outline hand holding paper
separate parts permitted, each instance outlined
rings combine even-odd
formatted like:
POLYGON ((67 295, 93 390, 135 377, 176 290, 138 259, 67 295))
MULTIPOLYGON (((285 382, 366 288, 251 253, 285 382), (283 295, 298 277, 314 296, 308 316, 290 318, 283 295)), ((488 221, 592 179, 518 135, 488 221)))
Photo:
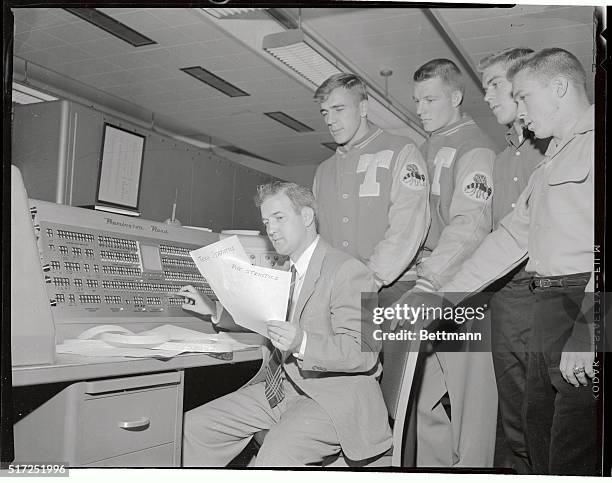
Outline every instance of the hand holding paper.
POLYGON ((235 235, 194 251, 190 253, 197 267, 205 278, 223 306, 232 316, 237 324, 268 337, 268 320, 284 320, 286 316, 291 276, 289 272, 250 265, 245 251, 235 235))
POLYGON ((280 350, 283 351, 297 352, 303 337, 303 332, 301 328, 286 321, 270 320, 267 325, 269 338, 274 346, 280 350))

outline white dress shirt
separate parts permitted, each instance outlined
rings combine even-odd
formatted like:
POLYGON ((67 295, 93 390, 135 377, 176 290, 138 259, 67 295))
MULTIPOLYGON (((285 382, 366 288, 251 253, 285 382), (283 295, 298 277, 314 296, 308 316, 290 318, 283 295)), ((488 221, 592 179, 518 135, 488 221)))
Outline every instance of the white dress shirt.
MULTIPOLYGON (((303 283, 309 264, 320 237, 318 234, 315 239, 300 256, 297 261, 291 260, 291 265, 295 267, 296 271, 296 276, 292 299, 291 302, 291 308, 289 320, 293 319, 296 303, 299 299, 299 297, 303 283)), ((304 355, 307 341, 307 335, 305 331, 303 331, 303 337, 300 345, 299 352, 292 354, 297 358, 302 359, 304 355)))

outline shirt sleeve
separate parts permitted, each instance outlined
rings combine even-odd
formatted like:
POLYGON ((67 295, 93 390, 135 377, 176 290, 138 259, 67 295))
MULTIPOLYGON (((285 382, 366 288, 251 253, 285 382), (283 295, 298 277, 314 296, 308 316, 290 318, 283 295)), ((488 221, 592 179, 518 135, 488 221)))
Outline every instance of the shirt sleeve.
POLYGON ((455 275, 452 280, 440 287, 440 292, 452 295, 457 303, 462 298, 482 289, 492 282, 519 265, 528 256, 528 240, 530 219, 528 205, 529 198, 533 190, 533 176, 528 186, 519 197, 514 210, 501 220, 498 228, 488 235, 455 275))
POLYGON ((492 218, 491 201, 493 194, 492 172, 495 154, 490 148, 477 148, 469 151, 456 161, 455 174, 455 187, 449 211, 449 223, 442 231, 437 245, 432 252, 430 256, 422 261, 417 268, 418 279, 425 279, 418 285, 428 286, 433 290, 437 290, 445 283, 451 279, 466 259, 476 248, 491 230, 492 226, 492 218))
POLYGON ((390 195, 390 205, 388 213, 388 226, 383 238, 374 248, 367 265, 375 275, 379 286, 390 284, 402 274, 409 266, 425 239, 430 222, 429 199, 429 183, 425 162, 420 152, 414 144, 407 144, 398 154, 397 160, 393 169, 393 176, 390 195))

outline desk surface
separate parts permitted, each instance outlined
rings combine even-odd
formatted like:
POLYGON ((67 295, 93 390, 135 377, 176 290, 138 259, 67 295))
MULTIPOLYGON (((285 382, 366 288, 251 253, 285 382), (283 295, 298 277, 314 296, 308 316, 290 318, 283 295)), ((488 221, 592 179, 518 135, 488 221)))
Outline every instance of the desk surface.
MULTIPOLYGON (((12 386, 23 386, 59 382, 73 381, 87 379, 129 375, 214 365, 235 363, 256 360, 261 358, 261 348, 234 351, 232 360, 224 360, 202 353, 192 353, 182 354, 167 360, 148 358, 139 359, 123 357, 88 357, 69 354, 56 354, 54 364, 25 366, 17 366, 12 368, 12 386)), ((232 334, 235 338, 246 343, 257 344, 263 343, 263 337, 257 334, 232 334)))

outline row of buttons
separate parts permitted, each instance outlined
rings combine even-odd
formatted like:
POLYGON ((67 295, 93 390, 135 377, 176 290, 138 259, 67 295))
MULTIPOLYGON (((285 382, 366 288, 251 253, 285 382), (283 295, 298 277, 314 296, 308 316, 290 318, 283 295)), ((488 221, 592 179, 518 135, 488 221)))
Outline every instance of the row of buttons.
POLYGON ((66 271, 80 271, 80 263, 78 262, 64 262, 64 267, 66 271))
POLYGON ((137 276, 142 274, 140 268, 134 268, 117 266, 103 266, 103 272, 107 274, 116 275, 126 275, 137 276))
MULTIPOLYGON (((58 238, 78 241, 93 242, 94 240, 94 236, 90 234, 75 232, 64 230, 59 230, 58 228, 57 233, 58 238)), ((51 229, 47 229, 47 234, 49 237, 53 237, 53 233, 51 229)))
POLYGON ((170 245, 163 244, 159 244, 159 249, 162 254, 169 254, 178 255, 189 256, 190 249, 189 249, 182 247, 170 245))
POLYGON ((195 263, 190 259, 176 259, 172 258, 162 257, 161 261, 163 265, 169 265, 187 268, 195 268, 195 263))
POLYGON ((199 274, 195 273, 180 272, 176 271, 164 270, 164 274, 167 279, 172 280, 178 280, 189 281, 200 282, 205 279, 199 274))
POLYGON ((137 250, 137 242, 134 240, 123 239, 114 237, 99 235, 98 238, 99 245, 102 246, 114 248, 137 250))
POLYGON ((138 263, 139 261, 138 255, 133 253, 115 252, 111 251, 101 250, 100 255, 103 261, 116 261, 127 262, 138 263))
POLYGON ((165 291, 170 292, 180 290, 180 286, 169 284, 164 284, 146 283, 131 281, 124 281, 104 280, 102 283, 102 287, 106 289, 119 290, 132 290, 156 292, 161 292, 165 291))
POLYGON ((82 294, 78 296, 81 303, 100 303, 102 298, 98 295, 86 295, 82 294))
POLYGON ((53 277, 53 282, 56 287, 66 287, 70 286, 70 279, 66 277, 53 277))

